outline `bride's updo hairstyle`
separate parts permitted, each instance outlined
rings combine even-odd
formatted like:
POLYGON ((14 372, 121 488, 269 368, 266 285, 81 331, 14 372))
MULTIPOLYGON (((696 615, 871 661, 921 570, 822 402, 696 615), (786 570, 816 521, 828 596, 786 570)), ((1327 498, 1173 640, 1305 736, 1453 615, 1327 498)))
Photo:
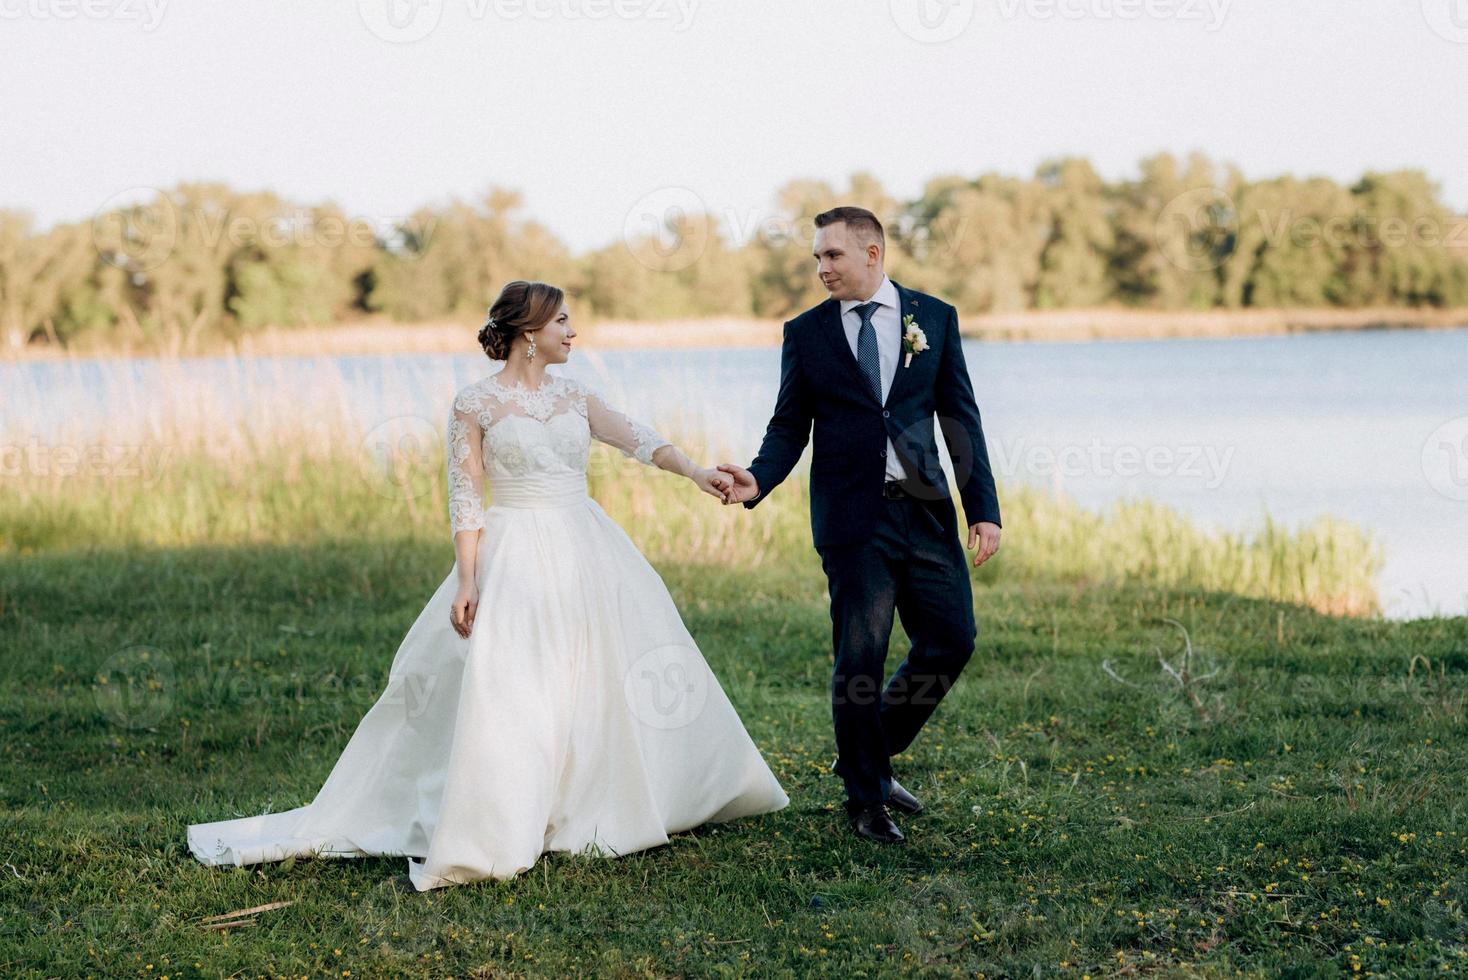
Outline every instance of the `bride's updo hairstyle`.
POLYGON ((489 310, 486 322, 479 332, 478 339, 489 359, 503 361, 508 359, 513 340, 523 333, 538 329, 555 317, 564 301, 563 289, 543 282, 517 280, 506 284, 489 310))

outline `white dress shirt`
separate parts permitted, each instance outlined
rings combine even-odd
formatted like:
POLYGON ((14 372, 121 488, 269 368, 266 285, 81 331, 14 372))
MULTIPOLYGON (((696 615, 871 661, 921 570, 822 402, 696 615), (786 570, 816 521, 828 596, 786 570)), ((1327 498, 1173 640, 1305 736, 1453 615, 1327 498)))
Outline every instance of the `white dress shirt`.
MULTIPOLYGON (((857 356, 861 317, 855 308, 867 301, 880 304, 871 316, 877 344, 881 384, 881 402, 885 402, 895 377, 901 351, 901 329, 898 309, 899 299, 895 286, 886 275, 868 300, 841 300, 840 305, 842 325, 853 356, 857 356)), ((902 480, 907 476, 890 436, 887 440, 886 480, 902 480)))

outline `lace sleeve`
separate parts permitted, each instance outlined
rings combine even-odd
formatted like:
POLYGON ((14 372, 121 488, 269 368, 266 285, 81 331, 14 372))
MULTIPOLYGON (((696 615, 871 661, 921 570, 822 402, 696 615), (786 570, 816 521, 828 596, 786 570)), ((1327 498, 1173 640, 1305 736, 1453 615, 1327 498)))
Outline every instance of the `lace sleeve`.
POLYGON ((447 462, 449 509, 452 534, 457 535, 460 531, 482 529, 484 525, 482 512, 484 469, 482 455, 482 442, 483 434, 475 407, 466 394, 462 393, 455 399, 448 423, 447 462))
POLYGON ((672 444, 650 426, 632 419, 609 406, 597 392, 578 383, 573 389, 588 421, 591 434, 594 438, 617 449, 625 455, 651 466, 654 453, 659 447, 672 444))

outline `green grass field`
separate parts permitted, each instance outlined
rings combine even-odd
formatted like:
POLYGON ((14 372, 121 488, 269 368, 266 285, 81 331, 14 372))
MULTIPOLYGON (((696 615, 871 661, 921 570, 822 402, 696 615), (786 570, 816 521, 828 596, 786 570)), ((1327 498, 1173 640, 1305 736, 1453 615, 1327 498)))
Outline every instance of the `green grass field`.
MULTIPOLYGON (((402 500, 311 458, 221 466, 181 454, 159 482, 12 480, 0 504, 0 710, 4 812, 0 835, 0 973, 9 976, 804 976, 1299 976, 1468 973, 1468 919, 1464 912, 1468 618, 1401 623, 1324 615, 1321 608, 1369 602, 1374 549, 1353 529, 1334 526, 1241 539, 1211 538, 1145 503, 1098 518, 1037 495, 1007 491, 1004 550, 975 575, 979 648, 962 678, 894 771, 929 809, 900 821, 908 843, 884 848, 852 837, 842 822, 829 710, 830 618, 797 480, 753 513, 719 506, 668 474, 604 469, 593 490, 663 574, 695 638, 793 802, 783 811, 677 835, 670 845, 614 860, 553 854, 520 878, 420 893, 402 890, 403 858, 329 859, 231 869, 199 866, 185 848, 185 825, 308 803, 383 683, 398 641, 453 562, 439 484, 430 467, 402 500), (246 928, 205 931, 204 917, 277 902, 246 928)), ((894 669, 907 648, 899 627, 888 660, 894 669)))

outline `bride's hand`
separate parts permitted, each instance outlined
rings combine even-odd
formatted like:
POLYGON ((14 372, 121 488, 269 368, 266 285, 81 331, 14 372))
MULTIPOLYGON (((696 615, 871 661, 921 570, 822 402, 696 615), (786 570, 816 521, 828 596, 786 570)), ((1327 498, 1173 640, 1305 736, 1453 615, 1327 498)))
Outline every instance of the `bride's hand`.
POLYGON ((451 624, 461 637, 468 638, 472 629, 479 601, 477 584, 470 582, 460 584, 451 608, 451 624))
POLYGON ((723 502, 728 488, 732 486, 732 479, 726 474, 714 468, 698 468, 691 477, 701 490, 717 498, 723 502))

